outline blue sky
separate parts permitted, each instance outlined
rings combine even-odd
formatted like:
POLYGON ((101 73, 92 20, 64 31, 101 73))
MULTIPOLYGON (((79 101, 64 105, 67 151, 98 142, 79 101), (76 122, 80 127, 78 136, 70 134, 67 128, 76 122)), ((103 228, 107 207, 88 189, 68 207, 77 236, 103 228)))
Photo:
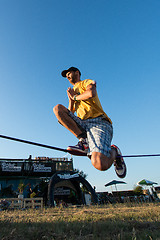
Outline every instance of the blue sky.
MULTIPOLYGON (((153 154, 160 153, 159 141, 160 131, 160 113, 159 109, 160 97, 159 91, 160 85, 160 50, 159 46, 160 40, 159 24, 160 20, 160 0, 142 0, 82 0, 78 1, 72 0, 31 0, 26 1, 22 0, 0 0, 0 109, 1 115, 0 120, 1 134, 64 148, 69 145, 77 143, 77 139, 57 122, 52 110, 55 105, 60 103, 68 107, 68 101, 66 90, 70 85, 60 74, 62 70, 72 66, 78 67, 82 73, 82 79, 90 78, 96 81, 98 94, 105 111, 113 121, 114 133, 113 143, 119 145, 124 155, 133 154, 153 154)), ((125 180, 127 184, 118 186, 119 190, 133 189, 134 185, 140 180, 144 178, 160 183, 159 171, 160 167, 160 158, 131 158, 125 159, 128 169, 128 173, 125 180)), ((27 158, 30 154, 34 156, 63 157, 64 153, 0 139, 0 158, 27 158)), ((95 169, 87 157, 74 157, 74 167, 78 168, 88 174, 88 181, 100 191, 111 190, 103 186, 108 182, 117 178, 113 166, 107 172, 101 172, 95 169)))

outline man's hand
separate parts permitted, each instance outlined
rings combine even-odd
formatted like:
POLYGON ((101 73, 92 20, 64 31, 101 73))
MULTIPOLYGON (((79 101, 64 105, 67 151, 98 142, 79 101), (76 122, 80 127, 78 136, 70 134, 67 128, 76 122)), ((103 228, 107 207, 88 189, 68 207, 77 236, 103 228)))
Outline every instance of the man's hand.
POLYGON ((74 98, 75 92, 70 86, 67 90, 67 94, 69 99, 69 104, 68 109, 72 112, 74 113, 75 112, 74 105, 74 100, 75 102, 74 98))
POLYGON ((74 90, 70 87, 67 89, 67 93, 69 100, 74 101, 74 95, 76 94, 74 90))

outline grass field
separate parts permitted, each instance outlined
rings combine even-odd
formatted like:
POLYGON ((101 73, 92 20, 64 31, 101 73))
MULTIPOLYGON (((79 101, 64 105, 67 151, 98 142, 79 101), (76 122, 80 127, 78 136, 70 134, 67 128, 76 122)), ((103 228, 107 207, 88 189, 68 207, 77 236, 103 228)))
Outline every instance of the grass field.
POLYGON ((100 206, 58 208, 49 208, 41 210, 35 210, 31 209, 27 210, 16 210, 0 211, 0 240, 16 240, 14 239, 23 240, 41 240, 39 239, 48 240, 59 240, 63 239, 70 240, 78 240, 105 239, 109 240, 122 239, 130 239, 135 240, 142 239, 146 240, 149 239, 160 240, 160 203, 150 203, 148 204, 145 203, 141 204, 120 204, 100 206))

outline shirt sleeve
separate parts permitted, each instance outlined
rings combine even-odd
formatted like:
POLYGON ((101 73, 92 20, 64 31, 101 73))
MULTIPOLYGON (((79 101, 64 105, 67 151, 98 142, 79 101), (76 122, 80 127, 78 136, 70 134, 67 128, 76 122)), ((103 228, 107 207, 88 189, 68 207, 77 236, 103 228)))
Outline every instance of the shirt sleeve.
POLYGON ((88 85, 92 84, 96 84, 94 83, 96 82, 90 79, 86 79, 85 81, 84 79, 83 86, 85 89, 86 89, 88 85))

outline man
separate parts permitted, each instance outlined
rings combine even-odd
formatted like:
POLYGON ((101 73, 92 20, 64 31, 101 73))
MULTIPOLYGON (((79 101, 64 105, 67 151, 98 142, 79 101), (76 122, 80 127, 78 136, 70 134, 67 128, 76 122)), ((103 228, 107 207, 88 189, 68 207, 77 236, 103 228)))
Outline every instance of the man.
POLYGON ((53 110, 59 122, 80 140, 76 146, 69 146, 67 149, 72 152, 76 155, 87 155, 91 160, 92 164, 95 168, 99 170, 104 171, 110 168, 113 163, 114 163, 116 173, 120 178, 124 178, 126 175, 126 166, 119 148, 115 145, 111 146, 111 142, 113 134, 112 121, 103 110, 98 97, 96 89, 96 82, 90 79, 82 80, 80 79, 81 73, 79 69, 74 67, 70 67, 69 69, 62 71, 61 75, 67 78, 73 87, 74 88, 69 87, 67 90, 67 94, 69 99, 69 104, 68 109, 60 104, 56 105, 53 110), (76 111, 77 116, 73 115, 76 111))

